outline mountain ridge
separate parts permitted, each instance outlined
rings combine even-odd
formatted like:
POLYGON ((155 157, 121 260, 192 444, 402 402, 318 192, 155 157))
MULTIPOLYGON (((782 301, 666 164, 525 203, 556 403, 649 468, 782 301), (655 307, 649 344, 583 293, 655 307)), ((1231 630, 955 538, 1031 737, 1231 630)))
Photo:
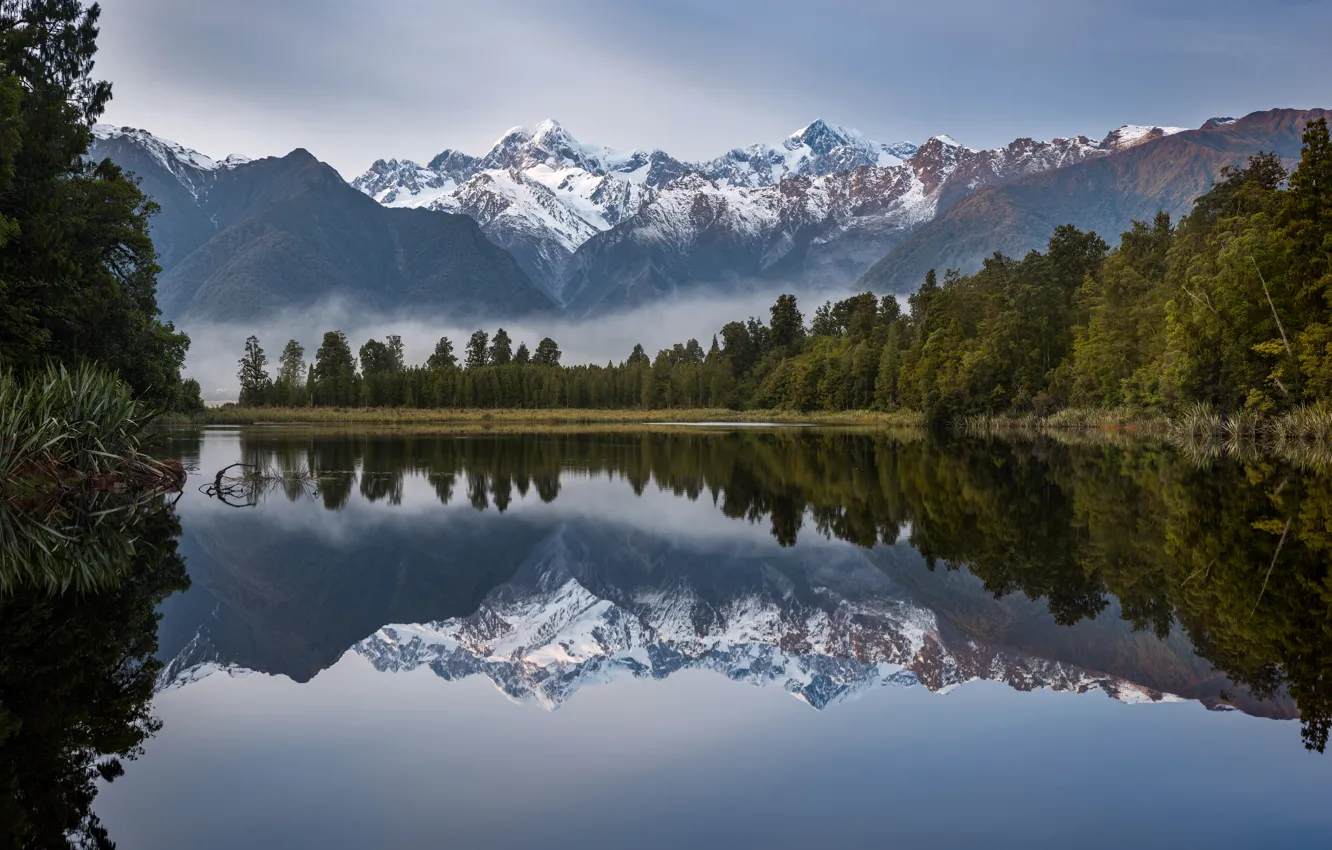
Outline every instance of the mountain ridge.
POLYGON ((1299 155, 1301 133, 1306 122, 1332 114, 1327 110, 1278 109, 1252 113, 1239 119, 1211 119, 1199 128, 1137 143, 1108 157, 1018 179, 1004 186, 985 187, 919 228, 866 272, 856 285, 880 292, 906 293, 918 286, 928 269, 956 268, 965 273, 976 271, 983 260, 997 251, 1013 257, 1044 246, 1056 226, 1066 223, 1097 232, 1112 244, 1133 220, 1148 220, 1162 209, 1176 219, 1190 211, 1195 200, 1209 189, 1224 166, 1242 167, 1249 157, 1261 151, 1275 151, 1292 168, 1299 155))
POLYGON ((819 119, 777 144, 738 148, 705 163, 685 163, 658 149, 623 151, 581 143, 555 120, 509 130, 481 157, 446 149, 424 166, 408 160, 381 160, 349 184, 326 165, 319 187, 279 175, 270 162, 313 168, 308 152, 253 161, 238 157, 216 160, 134 128, 97 128, 93 151, 135 172, 164 211, 152 224, 162 261, 162 304, 168 317, 240 320, 265 310, 310 306, 326 294, 348 294, 375 310, 446 309, 464 315, 547 313, 583 317, 627 309, 689 293, 717 295, 777 287, 838 293, 854 287, 901 293, 915 288, 927 268, 973 269, 996 250, 1016 255, 1043 245, 1056 225, 1070 223, 1114 241, 1131 223, 1163 209, 1177 215, 1210 186, 1219 170, 1265 148, 1294 156, 1301 122, 1323 110, 1267 110, 1238 119, 1212 118, 1197 130, 1123 125, 1096 141, 1086 136, 1041 141, 1022 137, 1003 147, 977 151, 941 134, 921 144, 885 145, 819 119), (250 178, 271 171, 275 184, 264 188, 250 178), (404 215, 412 211, 443 216, 425 222, 404 215), (244 220, 245 227, 212 241, 244 220))
POLYGON ((163 210, 152 222, 155 243, 160 245, 159 305, 168 319, 242 321, 286 309, 302 309, 336 295, 366 308, 390 312, 411 309, 449 310, 459 315, 556 313, 556 304, 529 280, 511 256, 488 240, 471 217, 443 212, 388 209, 349 186, 336 171, 302 148, 284 156, 250 160, 234 157, 220 162, 136 131, 99 129, 90 154, 109 157, 134 173, 163 210))

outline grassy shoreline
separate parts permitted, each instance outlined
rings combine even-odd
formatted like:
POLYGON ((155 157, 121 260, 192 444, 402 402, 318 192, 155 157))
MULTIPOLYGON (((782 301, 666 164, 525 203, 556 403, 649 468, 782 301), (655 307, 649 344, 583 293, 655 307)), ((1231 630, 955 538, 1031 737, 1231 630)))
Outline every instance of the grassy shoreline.
POLYGON ((424 425, 480 425, 513 426, 641 424, 668 423, 728 423, 769 422, 777 424, 844 425, 874 425, 888 427, 918 427, 924 424, 922 417, 912 412, 846 411, 842 412, 740 411, 726 409, 620 410, 576 409, 494 409, 336 408, 250 408, 228 407, 209 409, 198 414, 161 416, 156 423, 162 425, 424 425))

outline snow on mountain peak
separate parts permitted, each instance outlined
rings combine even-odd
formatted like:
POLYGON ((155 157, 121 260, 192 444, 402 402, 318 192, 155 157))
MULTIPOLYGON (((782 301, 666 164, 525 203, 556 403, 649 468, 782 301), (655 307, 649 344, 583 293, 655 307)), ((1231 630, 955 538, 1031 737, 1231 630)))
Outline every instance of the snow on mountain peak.
POLYGON ((900 165, 917 151, 916 145, 906 142, 886 144, 870 140, 858 131, 832 124, 820 118, 796 131, 775 145, 756 144, 743 148, 736 148, 713 160, 696 166, 726 185, 756 188, 776 184, 789 176, 820 177, 840 172, 849 172, 861 167, 885 168, 900 165))
POLYGON ((507 141, 511 139, 529 140, 534 134, 534 129, 524 125, 516 125, 505 131, 492 145, 492 149, 502 145, 507 141))
POLYGON ((793 133, 785 140, 784 145, 789 148, 803 144, 809 146, 814 151, 825 154, 835 147, 851 143, 852 139, 863 140, 862 136, 854 131, 848 131, 830 124, 820 117, 810 124, 793 133))
POLYGON ((111 141, 118 139, 125 139, 140 146, 172 173, 176 173, 178 166, 186 166, 202 171, 212 171, 234 167, 252 161, 246 157, 233 154, 221 160, 216 160, 204 154, 173 141, 159 137, 145 130, 126 126, 119 127, 99 123, 92 127, 94 140, 111 141))
POLYGON ((721 600, 706 598, 687 581, 663 586, 623 587, 586 579, 580 558, 565 542, 561 532, 506 585, 491 592, 472 615, 432 623, 387 625, 351 648, 383 673, 427 667, 447 682, 481 674, 509 698, 556 710, 582 687, 625 677, 662 679, 684 669, 709 670, 750 685, 776 685, 817 710, 853 698, 871 688, 923 686, 942 695, 976 679, 996 679, 1026 690, 1038 687, 1081 693, 1097 690, 1127 702, 1175 700, 1113 676, 1095 674, 1067 664, 966 642, 952 649, 946 644, 934 612, 891 594, 881 597, 857 595, 854 601, 824 586, 813 599, 798 599, 784 573, 773 569, 746 590, 721 600))
POLYGON ((1100 145, 1101 149, 1112 151, 1119 151, 1185 131, 1189 128, 1133 125, 1124 125, 1108 133, 1100 145))
POLYGON ((537 124, 532 133, 533 140, 540 140, 549 136, 568 135, 558 120, 552 118, 548 118, 537 124))
POLYGON ((638 222, 643 238, 656 245, 686 244, 699 233, 716 231, 754 242, 765 268, 788 254, 803 228, 816 227, 897 233, 926 221, 961 194, 1027 174, 1073 164, 1094 156, 1104 156, 1178 130, 1171 128, 1122 127, 1098 144, 1084 137, 1043 141, 1025 138, 991 150, 970 149, 944 133, 921 145, 877 143, 858 131, 819 118, 773 144, 761 143, 731 150, 710 162, 682 162, 659 150, 616 150, 579 141, 557 120, 549 118, 533 126, 512 127, 481 157, 446 150, 424 167, 410 161, 379 161, 352 185, 389 206, 424 207, 471 215, 495 243, 511 251, 531 278, 562 302, 584 289, 568 275, 573 254, 597 234, 650 212, 638 222))

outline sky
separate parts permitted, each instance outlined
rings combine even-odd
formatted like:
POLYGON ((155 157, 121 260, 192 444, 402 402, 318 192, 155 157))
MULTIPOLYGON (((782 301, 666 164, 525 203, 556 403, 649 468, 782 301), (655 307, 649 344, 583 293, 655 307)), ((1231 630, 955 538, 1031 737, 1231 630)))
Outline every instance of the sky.
POLYGON ((142 128, 210 154, 280 155, 302 146, 350 178, 380 158, 428 159, 445 148, 480 154, 509 128, 555 117, 578 139, 618 148, 659 147, 684 160, 710 159, 733 147, 778 139, 820 117, 884 141, 921 141, 945 133, 974 148, 1001 145, 1019 137, 1099 136, 1124 123, 1197 127, 1207 119, 1278 107, 1332 107, 1332 77, 1325 62, 1332 35, 1332 0, 950 0, 946 3, 885 0, 560 0, 104 0, 98 74, 113 82, 115 97, 103 121, 142 128))

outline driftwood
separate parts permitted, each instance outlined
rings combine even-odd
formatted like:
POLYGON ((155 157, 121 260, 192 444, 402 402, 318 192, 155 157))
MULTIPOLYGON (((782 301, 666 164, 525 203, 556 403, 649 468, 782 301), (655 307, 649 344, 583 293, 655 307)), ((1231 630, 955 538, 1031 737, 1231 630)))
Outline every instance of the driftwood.
POLYGON ((315 477, 304 471, 294 472, 280 472, 255 465, 237 462, 218 471, 213 482, 199 487, 200 492, 233 507, 255 507, 263 497, 275 487, 297 485, 314 497, 318 494, 315 477), (239 468, 246 471, 236 477, 227 476, 228 471, 239 468))
POLYGON ((254 486, 244 480, 226 478, 226 473, 234 468, 259 469, 253 465, 238 462, 225 467, 217 472, 213 483, 203 485, 199 488, 202 493, 232 507, 253 507, 257 505, 254 486))

